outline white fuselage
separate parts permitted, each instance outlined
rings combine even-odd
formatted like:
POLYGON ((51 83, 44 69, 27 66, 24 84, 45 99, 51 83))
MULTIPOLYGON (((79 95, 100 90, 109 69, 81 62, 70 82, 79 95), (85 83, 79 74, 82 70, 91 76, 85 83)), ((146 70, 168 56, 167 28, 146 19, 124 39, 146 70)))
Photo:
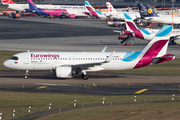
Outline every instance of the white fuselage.
MULTIPOLYGON (((83 13, 83 12, 87 12, 86 8, 84 7, 86 6, 75 6, 61 5, 43 5, 37 4, 36 6, 41 9, 66 9, 69 14, 75 14, 75 16, 88 16, 83 13)), ((27 4, 8 4, 7 8, 18 11, 22 12, 20 11, 24 11, 28 9, 29 9, 29 5, 27 4)))
POLYGON ((173 19, 171 15, 168 15, 164 16, 154 17, 150 17, 144 18, 150 20, 152 22, 161 23, 168 24, 172 24, 172 22, 175 24, 180 24, 180 17, 173 17, 173 19))
MULTIPOLYGON (((23 53, 19 53, 15 55, 14 56, 18 58, 17 60, 13 59, 9 59, 4 62, 3 65, 8 68, 12 69, 23 70, 52 70, 56 68, 54 67, 61 66, 72 66, 84 64, 95 63, 102 62, 106 60, 107 58, 111 53, 109 52, 101 53, 103 52, 25 52, 23 53)), ((105 63, 99 66, 89 67, 87 71, 91 71, 110 70, 120 70, 133 69, 134 67, 138 62, 140 58, 126 58, 128 57, 127 54, 132 54, 135 52, 131 53, 122 52, 118 52, 114 54, 112 59, 109 63, 105 63)), ((139 54, 136 55, 136 56, 137 57, 139 54)))
MULTIPOLYGON (((110 15, 111 18, 117 19, 124 20, 124 12, 110 12, 105 14, 110 15)), ((140 16, 139 12, 128 12, 132 19, 135 20, 136 18, 140 18, 140 16)))
POLYGON ((77 16, 88 16, 83 13, 88 11, 87 10, 85 6, 69 6, 65 5, 67 6, 60 5, 60 9, 66 9, 69 14, 75 14, 77 16))
MULTIPOLYGON (((145 40, 152 40, 155 35, 157 34, 160 29, 144 29, 146 30, 151 34, 149 35, 148 35, 144 33, 141 31, 143 34, 145 40)), ((179 38, 176 36, 179 36, 180 34, 180 29, 173 29, 171 32, 171 37, 175 37, 179 38)), ((134 38, 135 36, 133 32, 134 38)))

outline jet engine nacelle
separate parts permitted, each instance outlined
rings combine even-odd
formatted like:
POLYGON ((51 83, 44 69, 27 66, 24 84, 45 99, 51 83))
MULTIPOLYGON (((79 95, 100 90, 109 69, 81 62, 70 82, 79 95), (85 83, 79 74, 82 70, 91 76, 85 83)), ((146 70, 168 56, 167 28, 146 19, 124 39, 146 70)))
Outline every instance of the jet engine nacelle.
POLYGON ((76 17, 75 14, 71 14, 70 13, 69 18, 75 18, 76 17))
POLYGON ((73 73, 72 68, 73 67, 67 66, 60 66, 55 68, 56 77, 59 78, 72 78, 73 73))

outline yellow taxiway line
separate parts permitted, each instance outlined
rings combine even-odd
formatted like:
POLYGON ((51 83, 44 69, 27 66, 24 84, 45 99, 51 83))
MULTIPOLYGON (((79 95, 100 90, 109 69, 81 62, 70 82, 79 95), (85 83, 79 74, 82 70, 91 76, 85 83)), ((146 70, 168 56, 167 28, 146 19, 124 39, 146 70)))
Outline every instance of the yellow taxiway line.
POLYGON ((138 94, 141 93, 148 90, 149 89, 143 89, 134 93, 138 94))
POLYGON ((48 87, 49 86, 40 86, 42 87, 37 87, 37 89, 40 89, 48 87))

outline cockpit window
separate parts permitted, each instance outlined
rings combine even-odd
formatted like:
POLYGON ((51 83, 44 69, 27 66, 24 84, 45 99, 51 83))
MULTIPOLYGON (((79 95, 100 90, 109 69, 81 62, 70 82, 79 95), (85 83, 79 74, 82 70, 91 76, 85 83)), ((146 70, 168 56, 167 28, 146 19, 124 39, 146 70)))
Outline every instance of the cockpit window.
POLYGON ((13 56, 9 59, 16 60, 18 60, 18 57, 17 56, 13 56))

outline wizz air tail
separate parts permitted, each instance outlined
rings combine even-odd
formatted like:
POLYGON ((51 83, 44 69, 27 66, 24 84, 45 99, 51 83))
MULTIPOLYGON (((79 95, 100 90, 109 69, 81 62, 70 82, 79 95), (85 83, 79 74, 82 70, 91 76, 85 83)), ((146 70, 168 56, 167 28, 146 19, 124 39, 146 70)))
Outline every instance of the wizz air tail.
POLYGON ((1 3, 4 4, 18 4, 16 3, 11 0, 1 0, 1 3))
POLYGON ((110 2, 106 2, 106 5, 109 13, 117 13, 117 12, 114 8, 110 2))
POLYGON ((28 0, 29 8, 31 10, 38 10, 37 6, 36 6, 32 0, 28 0))
POLYGON ((155 36, 143 50, 139 52, 140 55, 138 56, 140 59, 134 68, 142 67, 148 65, 152 64, 152 63, 156 64, 164 62, 170 60, 174 59, 175 57, 174 55, 166 54, 168 46, 170 35, 173 28, 173 26, 171 25, 165 25, 155 36))
POLYGON ((146 10, 144 7, 141 3, 138 3, 139 12, 142 18, 149 17, 158 17, 158 16, 154 11, 149 5, 146 6, 146 10))

